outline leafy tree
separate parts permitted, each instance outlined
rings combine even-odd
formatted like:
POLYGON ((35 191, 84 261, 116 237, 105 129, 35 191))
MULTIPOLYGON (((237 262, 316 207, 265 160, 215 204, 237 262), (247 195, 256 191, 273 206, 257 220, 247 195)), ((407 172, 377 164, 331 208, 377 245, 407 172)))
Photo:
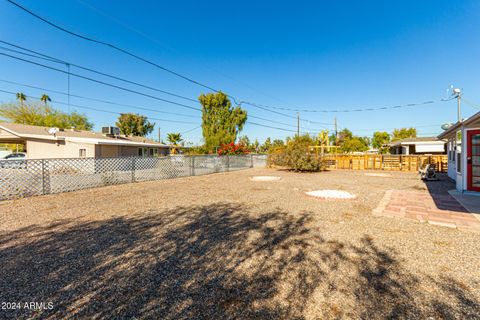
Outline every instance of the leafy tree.
POLYGON ((367 140, 361 137, 353 137, 350 139, 348 139, 343 142, 340 149, 344 152, 362 152, 368 150, 368 144, 367 140))
POLYGON ((285 144, 285 142, 283 140, 279 139, 275 139, 273 142, 272 147, 284 146, 285 144))
POLYGON ((345 128, 346 129, 344 129, 338 133, 338 141, 339 145, 342 145, 344 141, 348 140, 353 138, 353 133, 349 130, 345 128))
POLYGON ((26 95, 23 93, 22 92, 18 92, 17 94, 16 92, 16 97, 19 102, 21 106, 23 106, 25 101, 26 101, 26 95))
POLYGON ((46 94, 43 94, 40 99, 43 103, 44 101, 45 106, 47 106, 47 103, 50 102, 51 102, 51 98, 46 94))
POLYGON ((73 127, 79 130, 91 130, 93 127, 93 123, 89 121, 85 115, 74 112, 68 114, 48 106, 34 104, 30 105, 22 102, 18 105, 14 104, 4 104, 0 106, 0 117, 9 122, 31 125, 41 126, 62 128, 64 129, 73 127))
POLYGON ((390 135, 386 132, 377 132, 379 131, 373 133, 372 146, 377 149, 378 149, 380 153, 385 153, 388 151, 388 147, 386 146, 390 141, 390 135))
POLYGON ((413 138, 417 136, 417 133, 416 128, 402 128, 400 129, 394 129, 394 131, 392 133, 392 141, 395 141, 408 138, 413 138))
POLYGON ((245 135, 241 136, 238 140, 238 142, 246 147, 249 147, 250 145, 250 141, 247 135, 245 135))
POLYGON ((216 146, 230 143, 235 141, 239 132, 242 130, 247 118, 247 112, 238 106, 234 108, 232 107, 231 102, 225 94, 221 92, 215 93, 203 94, 198 98, 202 106, 202 132, 206 147, 211 150, 216 146))
POLYGON ((146 116, 130 113, 125 113, 120 115, 116 124, 120 129, 121 133, 127 136, 146 136, 152 132, 155 124, 148 121, 146 116))
POLYGON ((175 146, 179 144, 183 140, 180 133, 168 133, 167 135, 167 139, 171 144, 175 146))

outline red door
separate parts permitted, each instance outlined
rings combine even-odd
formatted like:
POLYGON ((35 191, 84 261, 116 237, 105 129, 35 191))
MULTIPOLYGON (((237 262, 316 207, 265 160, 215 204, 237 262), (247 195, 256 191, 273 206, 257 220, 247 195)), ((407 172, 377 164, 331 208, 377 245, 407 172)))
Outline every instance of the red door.
POLYGON ((480 191, 480 130, 472 130, 468 131, 467 138, 467 175, 468 184, 467 189, 474 191, 480 191))

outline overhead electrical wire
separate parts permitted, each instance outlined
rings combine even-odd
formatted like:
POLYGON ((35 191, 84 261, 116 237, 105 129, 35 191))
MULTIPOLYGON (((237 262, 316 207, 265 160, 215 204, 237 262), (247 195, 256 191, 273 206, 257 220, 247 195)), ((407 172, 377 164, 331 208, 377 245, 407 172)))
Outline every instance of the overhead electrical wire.
MULTIPOLYGON (((65 92, 59 91, 31 85, 8 80, 0 79, 0 82, 16 85, 43 91, 46 92, 50 92, 66 96, 70 95, 71 97, 103 103, 112 105, 125 107, 154 112, 159 113, 168 114, 178 116, 194 118, 198 118, 197 116, 177 113, 173 112, 163 111, 146 107, 135 105, 126 104, 102 99, 93 98, 75 94, 69 94, 65 92)), ((198 111, 202 111, 199 108, 198 111)))
MULTIPOLYGON (((25 51, 29 52, 34 54, 31 54, 8 48, 4 47, 0 47, 0 49, 35 58, 42 59, 48 61, 75 67, 80 69, 94 73, 117 80, 152 90, 197 103, 200 101, 164 90, 156 88, 143 84, 106 73, 76 64, 47 55, 34 50, 29 49, 0 39, 0 42, 25 51)), ((297 117, 276 111, 271 110, 254 104, 250 104, 250 105, 267 111, 273 113, 281 115, 293 119, 297 119, 297 117)), ((334 124, 301 119, 302 122, 308 122, 314 124, 324 125, 328 125, 332 126, 334 124)), ((278 124, 282 124, 281 122, 270 120, 266 121, 275 122, 278 124)), ((237 104, 242 104, 242 102, 237 104)))
POLYGON ((71 35, 90 42, 99 44, 116 50, 153 66, 171 74, 181 78, 187 81, 210 90, 215 92, 219 92, 219 90, 188 77, 181 74, 177 72, 142 57, 127 50, 121 48, 113 44, 109 43, 76 33, 60 26, 40 16, 32 11, 21 5, 11 0, 6 0, 10 3, 31 15, 49 25, 61 31, 71 35))
MULTIPOLYGON (((81 105, 74 104, 70 104, 70 106, 82 109, 92 110, 94 111, 113 114, 120 115, 122 114, 122 112, 118 112, 107 110, 92 107, 81 105)), ((148 119, 152 120, 170 122, 176 123, 191 124, 196 124, 196 122, 186 121, 182 121, 170 119, 161 119, 152 117, 148 117, 148 119)), ((51 102, 63 105, 69 105, 68 103, 60 101, 54 100, 52 98, 51 102)), ((17 93, 11 91, 0 89, 0 93, 1 92, 14 95, 17 93)), ((40 101, 40 98, 35 97, 30 95, 24 95, 28 98, 40 101)))
MULTIPOLYGON (((49 25, 63 32, 84 40, 111 48, 162 70, 185 80, 189 82, 205 88, 215 92, 220 92, 217 89, 179 73, 171 69, 165 67, 122 48, 110 43, 87 36, 78 33, 67 29, 40 16, 29 9, 11 0, 7 0, 8 2, 32 16, 49 25)), ((392 106, 377 107, 373 108, 369 107, 365 108, 347 109, 340 110, 318 109, 311 109, 291 108, 270 106, 241 100, 241 101, 232 95, 226 94, 238 105, 245 104, 273 112, 275 111, 270 109, 300 112, 329 113, 357 112, 364 111, 371 111, 391 109, 424 105, 442 101, 444 100, 434 101, 432 100, 423 102, 392 106)), ((295 116, 285 114, 277 111, 277 114, 291 118, 295 118, 295 116)))
POLYGON ((19 46, 3 40, 0 40, 0 42, 20 49, 34 54, 30 54, 16 50, 10 49, 11 48, 0 47, 0 49, 6 50, 20 54, 45 60, 57 63, 74 67, 100 75, 114 79, 120 81, 138 86, 172 96, 178 98, 187 100, 193 102, 198 103, 198 100, 177 94, 150 86, 133 81, 106 73, 86 67, 76 64, 55 58, 21 46, 19 46))
MULTIPOLYGON (((139 106, 120 103, 102 99, 93 98, 75 94, 70 94, 71 97, 79 98, 82 99, 114 105, 132 108, 142 110, 154 112, 174 115, 194 118, 198 118, 196 116, 164 111, 160 111, 155 109, 139 106)), ((69 95, 68 93, 56 90, 53 90, 41 87, 3 79, 0 79, 0 82, 16 85, 43 91, 48 92, 64 95, 69 95)), ((291 127, 296 127, 291 124, 280 122, 248 114, 248 117, 251 118, 279 124, 291 127)), ((200 112, 203 111, 199 108, 195 108, 196 111, 200 112)))

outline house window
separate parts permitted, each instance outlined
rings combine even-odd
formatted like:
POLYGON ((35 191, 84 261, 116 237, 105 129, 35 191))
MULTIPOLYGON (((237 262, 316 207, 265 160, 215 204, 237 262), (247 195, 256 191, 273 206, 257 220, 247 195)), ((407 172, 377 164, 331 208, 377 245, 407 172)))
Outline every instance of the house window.
POLYGON ((86 149, 79 149, 79 157, 86 157, 86 149))
POLYGON ((149 156, 153 157, 157 157, 158 155, 158 149, 156 148, 150 148, 149 151, 149 156))
POLYGON ((148 148, 138 148, 138 156, 141 157, 147 157, 149 156, 149 152, 148 148))

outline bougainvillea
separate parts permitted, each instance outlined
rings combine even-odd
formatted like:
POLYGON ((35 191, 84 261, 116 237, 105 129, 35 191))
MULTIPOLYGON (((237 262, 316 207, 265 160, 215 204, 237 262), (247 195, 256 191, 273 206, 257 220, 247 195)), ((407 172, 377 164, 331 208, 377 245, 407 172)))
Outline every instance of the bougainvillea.
POLYGON ((233 155, 246 154, 250 153, 250 150, 244 145, 240 143, 236 144, 233 142, 230 143, 221 145, 219 149, 217 151, 218 155, 233 155))

